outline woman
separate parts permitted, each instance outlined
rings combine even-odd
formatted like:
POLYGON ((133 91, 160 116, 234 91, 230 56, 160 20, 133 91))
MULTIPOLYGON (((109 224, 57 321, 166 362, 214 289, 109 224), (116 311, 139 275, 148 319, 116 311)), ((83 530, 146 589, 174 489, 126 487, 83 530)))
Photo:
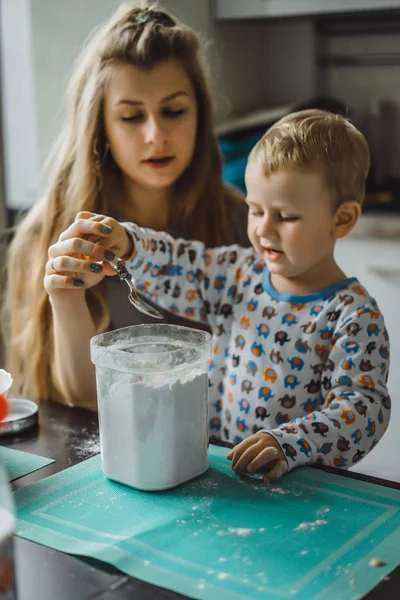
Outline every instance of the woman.
POLYGON ((8 286, 6 302, 9 369, 13 374, 20 392, 38 400, 52 398, 71 405, 96 408, 95 370, 90 360, 89 343, 91 336, 108 329, 143 321, 127 302, 125 286, 115 278, 105 278, 102 263, 93 263, 84 279, 78 279, 67 269, 71 258, 79 261, 79 256, 65 253, 66 238, 63 234, 80 210, 106 214, 120 220, 132 220, 143 226, 165 230, 203 241, 210 246, 234 243, 247 244, 245 204, 223 185, 221 160, 213 129, 211 100, 201 60, 199 39, 193 31, 163 11, 124 4, 106 25, 96 31, 84 49, 76 66, 69 86, 67 119, 51 161, 52 171, 48 190, 43 199, 33 207, 21 224, 11 245, 8 266, 8 286))

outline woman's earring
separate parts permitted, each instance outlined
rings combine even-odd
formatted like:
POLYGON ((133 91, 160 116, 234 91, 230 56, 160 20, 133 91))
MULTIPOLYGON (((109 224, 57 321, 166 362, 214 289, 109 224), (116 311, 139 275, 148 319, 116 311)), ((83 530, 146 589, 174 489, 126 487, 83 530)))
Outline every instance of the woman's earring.
POLYGON ((100 178, 101 176, 101 162, 99 153, 97 147, 97 141, 96 139, 93 145, 93 166, 96 176, 96 177, 100 178))
POLYGON ((104 145, 104 152, 102 158, 100 155, 97 146, 97 139, 93 146, 94 168, 94 170, 98 179, 101 180, 102 174, 102 166, 107 156, 110 149, 110 146, 107 140, 104 145))

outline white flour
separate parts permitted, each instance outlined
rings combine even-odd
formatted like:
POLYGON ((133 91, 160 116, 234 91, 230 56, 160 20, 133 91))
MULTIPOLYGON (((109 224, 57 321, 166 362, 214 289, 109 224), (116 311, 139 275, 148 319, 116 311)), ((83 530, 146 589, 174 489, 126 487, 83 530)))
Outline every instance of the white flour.
POLYGON ((309 530, 307 529, 315 530, 317 527, 328 524, 328 522, 329 521, 320 519, 313 522, 305 522, 300 524, 294 531, 309 530))
POLYGON ((254 530, 246 528, 229 528, 229 532, 232 533, 234 533, 240 536, 247 536, 253 533, 254 530))
POLYGON ((85 460, 99 453, 101 449, 99 437, 96 433, 91 435, 85 435, 83 440, 80 440, 79 445, 75 445, 75 450, 80 460, 85 460))
POLYGON ((106 373, 104 377, 98 376, 97 383, 98 387, 99 415, 103 471, 107 477, 136 488, 144 490, 161 490, 175 486, 204 472, 208 467, 207 447, 208 443, 208 376, 204 369, 184 369, 169 373, 155 373, 146 378, 119 372, 111 385, 106 373))
POLYGON ((325 506, 323 506, 318 509, 317 511, 317 515, 325 515, 330 512, 330 508, 325 506))

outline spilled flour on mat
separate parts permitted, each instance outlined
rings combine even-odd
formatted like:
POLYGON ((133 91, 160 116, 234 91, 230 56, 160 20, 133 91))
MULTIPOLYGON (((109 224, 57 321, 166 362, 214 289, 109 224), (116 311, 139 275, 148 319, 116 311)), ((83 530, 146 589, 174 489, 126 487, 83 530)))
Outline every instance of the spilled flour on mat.
POLYGON ((302 495, 298 492, 295 492, 294 490, 286 488, 276 487, 268 487, 268 492, 275 494, 282 495, 291 495, 296 497, 300 497, 302 495))
POLYGON ((318 520, 311 522, 304 522, 294 529, 294 531, 309 530, 310 528, 313 532, 317 527, 328 524, 328 520, 319 519, 318 520))
POLYGON ((250 535, 254 530, 253 529, 241 528, 230 528, 229 531, 231 533, 235 533, 240 536, 246 536, 250 535))
POLYGON ((278 494, 285 495, 290 494, 290 492, 289 490, 285 490, 281 488, 271 488, 270 491, 271 491, 278 494))
POLYGON ((231 534, 235 534, 243 537, 248 536, 254 533, 254 529, 242 528, 233 528, 231 527, 227 529, 229 530, 220 530, 216 532, 218 536, 223 536, 231 534))
POLYGON ((330 512, 330 508, 325 506, 321 506, 317 511, 316 515, 321 516, 325 515, 330 512))

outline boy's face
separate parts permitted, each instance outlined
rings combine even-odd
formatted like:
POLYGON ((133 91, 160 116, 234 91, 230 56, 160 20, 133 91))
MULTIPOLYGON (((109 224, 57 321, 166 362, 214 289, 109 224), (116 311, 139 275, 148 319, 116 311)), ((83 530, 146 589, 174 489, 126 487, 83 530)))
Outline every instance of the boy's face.
POLYGON ((259 163, 251 161, 247 167, 245 177, 247 192, 246 200, 249 206, 248 234, 254 248, 264 259, 270 272, 272 284, 284 279, 304 283, 312 288, 318 282, 326 280, 326 269, 337 269, 333 259, 334 243, 335 214, 331 192, 324 183, 322 176, 312 171, 302 173, 294 170, 282 170, 266 177, 259 163))

